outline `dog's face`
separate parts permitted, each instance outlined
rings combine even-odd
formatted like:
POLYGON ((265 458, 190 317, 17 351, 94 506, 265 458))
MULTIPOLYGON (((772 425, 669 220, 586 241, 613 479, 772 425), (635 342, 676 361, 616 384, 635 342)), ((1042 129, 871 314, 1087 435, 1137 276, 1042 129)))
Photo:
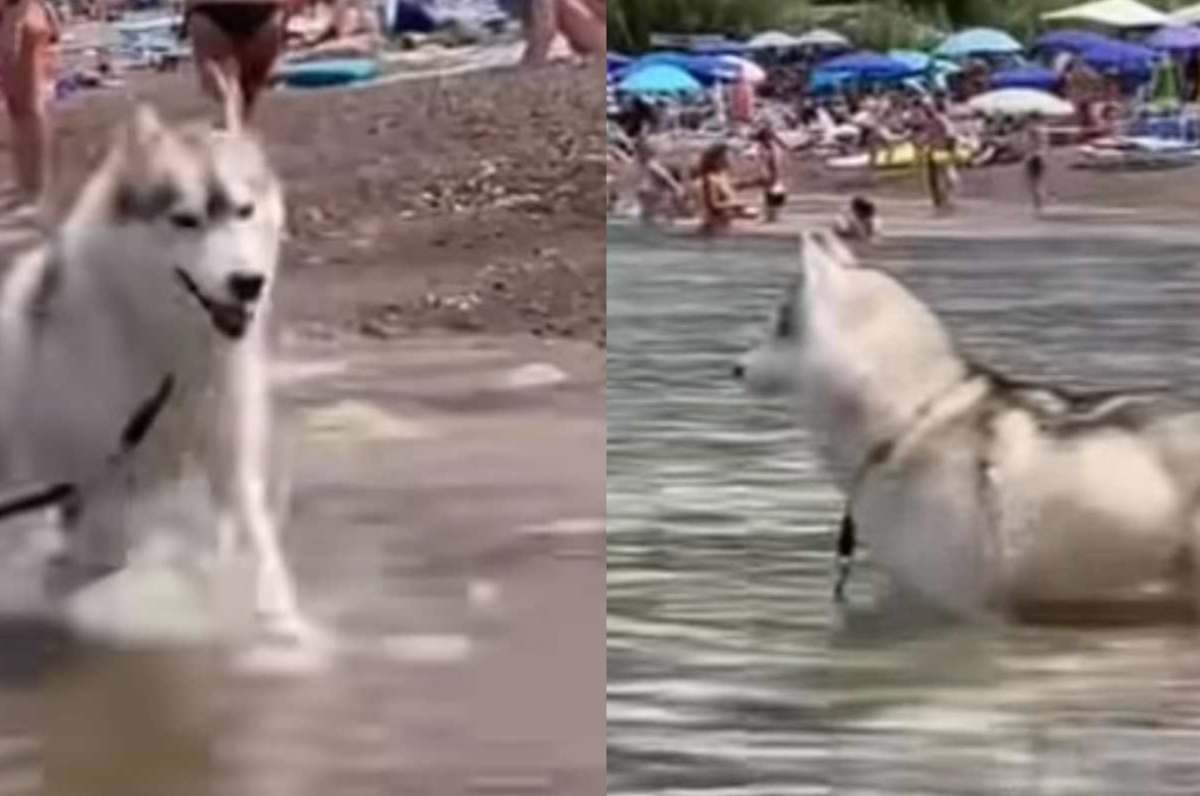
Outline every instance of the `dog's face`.
POLYGON ((142 108, 122 135, 105 178, 100 211, 106 217, 105 226, 125 250, 140 253, 124 276, 145 282, 170 283, 169 289, 184 295, 192 310, 205 314, 216 334, 233 341, 244 337, 266 299, 275 272, 284 224, 282 191, 258 141, 244 133, 219 131, 205 126, 166 127, 152 110, 142 108))

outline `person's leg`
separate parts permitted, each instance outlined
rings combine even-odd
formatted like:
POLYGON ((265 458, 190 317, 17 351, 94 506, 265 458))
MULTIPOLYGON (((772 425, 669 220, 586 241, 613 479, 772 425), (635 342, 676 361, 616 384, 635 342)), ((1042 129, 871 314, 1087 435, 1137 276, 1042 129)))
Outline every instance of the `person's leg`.
POLYGON ((606 17, 596 14, 586 0, 557 0, 557 29, 564 35, 574 52, 579 55, 596 55, 606 52, 607 42, 606 17))
POLYGON ((240 83, 239 66, 237 59, 235 44, 220 27, 201 11, 193 11, 188 18, 188 35, 192 43, 196 68, 203 92, 220 103, 224 101, 220 87, 214 79, 210 70, 214 68, 220 70, 231 82, 240 83))
POLYGON ((240 70, 240 86, 243 97, 245 120, 251 119, 259 96, 267 86, 276 63, 283 49, 285 31, 282 14, 276 14, 253 37, 238 48, 237 54, 240 70))
POLYGON ((555 36, 558 31, 557 0, 523 0, 523 24, 526 46, 523 62, 528 65, 538 65, 546 62, 555 36))
POLYGON ((48 180, 51 133, 48 106, 51 91, 53 46, 40 8, 30 6, 24 15, 8 14, 0 28, 0 36, 7 46, 0 56, 0 74, 3 80, 5 98, 12 124, 14 168, 19 190, 26 201, 38 201, 48 180))

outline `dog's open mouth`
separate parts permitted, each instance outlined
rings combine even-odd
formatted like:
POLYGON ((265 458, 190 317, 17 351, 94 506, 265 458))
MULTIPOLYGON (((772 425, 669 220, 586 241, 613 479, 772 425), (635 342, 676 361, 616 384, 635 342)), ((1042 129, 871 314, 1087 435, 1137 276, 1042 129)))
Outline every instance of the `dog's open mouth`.
POLYGON ((244 305, 220 302, 212 299, 204 294, 192 278, 183 269, 176 269, 176 275, 187 291, 200 305, 206 312, 217 331, 229 339, 239 340, 246 334, 254 315, 250 308, 244 305))

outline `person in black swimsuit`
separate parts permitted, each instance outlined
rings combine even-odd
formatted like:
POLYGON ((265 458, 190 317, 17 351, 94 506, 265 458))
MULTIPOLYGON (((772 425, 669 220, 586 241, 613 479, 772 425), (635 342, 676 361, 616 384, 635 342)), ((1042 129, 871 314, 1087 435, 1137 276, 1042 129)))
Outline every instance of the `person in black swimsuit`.
POLYGON ((203 90, 219 100, 222 95, 209 70, 217 68, 241 89, 244 118, 251 118, 258 97, 267 84, 276 61, 282 51, 286 26, 286 7, 281 0, 259 0, 255 3, 237 0, 193 0, 186 8, 185 31, 192 41, 203 90))

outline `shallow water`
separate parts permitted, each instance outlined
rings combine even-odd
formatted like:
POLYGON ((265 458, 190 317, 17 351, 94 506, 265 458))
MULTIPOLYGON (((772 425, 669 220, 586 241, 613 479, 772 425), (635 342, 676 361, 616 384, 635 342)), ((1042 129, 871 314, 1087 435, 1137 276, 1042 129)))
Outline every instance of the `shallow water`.
MULTIPOLYGON (((177 561, 152 562, 128 574, 128 598, 89 603, 121 637, 83 640, 59 626, 24 618, 0 619, 0 793, 4 796, 365 796, 369 794, 596 794, 604 790, 603 641, 599 633, 603 595, 603 410, 595 366, 575 367, 595 349, 454 337, 409 339, 382 344, 292 340, 279 376, 291 446, 282 451, 291 475, 291 501, 283 538, 307 614, 335 635, 331 649, 319 657, 276 645, 209 646, 169 643, 204 619, 206 580, 189 580, 177 561)), ((0 610, 12 611, 17 596, 0 588, 0 610)))
MULTIPOLYGON (((850 610, 836 611, 830 601, 833 535, 840 502, 814 462, 812 447, 786 408, 746 397, 728 376, 731 363, 756 337, 795 262, 793 242, 703 244, 659 237, 621 225, 610 227, 608 242, 608 736, 610 793, 763 796, 770 794, 1195 794, 1200 788, 1200 635, 1193 627, 951 627, 873 606, 866 577, 855 580, 850 610)), ((911 224, 876 255, 944 316, 971 354, 1014 373, 1078 385, 1169 385, 1195 395, 1200 377, 1200 239, 1134 225, 1034 224, 987 218, 1003 241, 983 239, 969 226, 911 224)))

